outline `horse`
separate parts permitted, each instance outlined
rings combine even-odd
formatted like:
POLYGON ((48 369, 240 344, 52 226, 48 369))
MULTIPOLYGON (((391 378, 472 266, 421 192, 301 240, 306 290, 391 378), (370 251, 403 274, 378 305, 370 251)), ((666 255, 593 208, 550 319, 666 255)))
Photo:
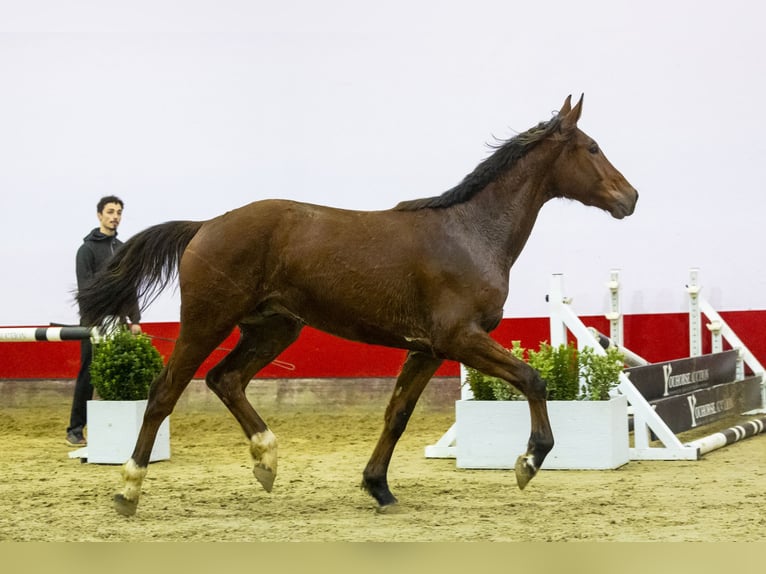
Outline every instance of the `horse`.
POLYGON ((206 384, 229 409, 248 438, 255 479, 270 493, 277 474, 277 438, 248 400, 244 391, 253 377, 297 339, 304 324, 351 341, 402 349, 407 354, 384 413, 383 429, 362 475, 362 486, 384 512, 399 502, 389 488, 387 474, 393 452, 427 383, 445 360, 455 361, 506 381, 527 396, 532 426, 526 451, 515 464, 516 485, 522 490, 536 474, 554 442, 546 407, 546 385, 535 370, 515 357, 489 335, 500 323, 509 287, 510 270, 525 245, 542 205, 554 198, 566 198, 602 209, 618 220, 633 214, 639 193, 607 159, 595 141, 578 128, 584 97, 572 107, 570 95, 552 118, 493 146, 493 151, 457 185, 438 196, 402 202, 387 210, 355 211, 280 199, 259 200, 205 221, 171 221, 151 226, 129 238, 91 283, 75 294, 85 325, 95 326, 124 315, 138 296, 144 310, 170 282, 177 281, 181 299, 179 335, 166 365, 151 384, 145 416, 131 458, 122 466, 122 489, 114 495, 115 510, 126 517, 135 514, 158 427, 170 413, 200 365, 237 327, 240 335, 236 347, 206 374, 206 384))

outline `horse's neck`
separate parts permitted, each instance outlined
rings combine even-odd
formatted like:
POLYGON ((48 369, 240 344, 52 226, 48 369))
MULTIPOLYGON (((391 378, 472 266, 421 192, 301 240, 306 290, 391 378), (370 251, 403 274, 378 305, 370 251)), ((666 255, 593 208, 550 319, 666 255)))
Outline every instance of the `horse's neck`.
POLYGON ((507 269, 515 262, 525 245, 531 233, 540 210, 548 198, 545 192, 545 174, 538 170, 532 171, 520 166, 496 180, 475 196, 467 207, 471 215, 471 226, 484 244, 507 269))

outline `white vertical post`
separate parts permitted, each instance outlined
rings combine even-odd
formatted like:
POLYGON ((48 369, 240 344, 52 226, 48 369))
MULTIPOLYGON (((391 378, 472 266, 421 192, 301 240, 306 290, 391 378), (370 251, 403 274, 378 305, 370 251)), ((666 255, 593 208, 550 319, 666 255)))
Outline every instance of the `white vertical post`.
MULTIPOLYGON (((745 378, 745 366, 744 353, 742 348, 737 348, 737 358, 736 365, 735 380, 741 380, 745 378)), ((766 408, 766 398, 762 398, 762 407, 766 408)), ((762 389, 763 387, 763 378, 762 380, 762 389)))
POLYGON ((619 294, 620 285, 619 280, 619 269, 612 269, 610 275, 610 279, 607 285, 610 292, 610 312, 605 315, 610 323, 610 338, 616 346, 623 347, 623 323, 622 316, 620 311, 619 294))
POLYGON ((461 362, 460 367, 460 396, 461 400, 472 400, 474 396, 467 379, 467 370, 465 366, 461 362))
POLYGON ((563 318, 560 312, 562 303, 564 302, 563 289, 563 274, 553 274, 548 299, 550 322, 550 345, 554 347, 567 344, 567 329, 563 318))
POLYGON ((651 447, 650 446, 649 441, 650 431, 646 421, 642 414, 641 410, 637 410, 633 416, 634 448, 638 451, 642 451, 651 447))
POLYGON ((711 353, 719 353, 723 351, 723 340, 721 332, 722 326, 718 321, 713 321, 705 325, 711 333, 711 353))
POLYGON ((690 268, 690 280, 687 286, 687 292, 689 295, 689 333, 690 357, 700 356, 702 353, 701 326, 701 315, 699 303, 699 293, 701 288, 698 283, 698 268, 690 268))

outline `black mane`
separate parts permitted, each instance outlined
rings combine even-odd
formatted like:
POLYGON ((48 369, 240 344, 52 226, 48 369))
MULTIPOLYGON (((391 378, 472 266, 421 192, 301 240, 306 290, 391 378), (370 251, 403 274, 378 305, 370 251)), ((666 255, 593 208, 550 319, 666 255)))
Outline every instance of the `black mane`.
POLYGON ((495 151, 481 163, 457 185, 438 196, 401 202, 392 209, 398 211, 414 211, 427 208, 443 208, 462 203, 467 201, 502 174, 506 172, 535 145, 557 130, 561 120, 559 116, 555 116, 550 121, 542 122, 536 126, 507 140, 491 146, 495 151))

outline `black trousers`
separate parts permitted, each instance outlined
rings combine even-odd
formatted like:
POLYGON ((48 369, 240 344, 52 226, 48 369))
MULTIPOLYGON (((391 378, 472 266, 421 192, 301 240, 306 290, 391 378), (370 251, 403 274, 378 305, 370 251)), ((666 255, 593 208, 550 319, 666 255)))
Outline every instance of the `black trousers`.
POLYGON ((67 432, 71 432, 82 433, 87 421, 87 402, 93 398, 94 390, 91 382, 90 369, 93 353, 93 346, 90 338, 81 339, 81 355, 80 368, 76 380, 71 410, 69 427, 67 428, 67 432))

